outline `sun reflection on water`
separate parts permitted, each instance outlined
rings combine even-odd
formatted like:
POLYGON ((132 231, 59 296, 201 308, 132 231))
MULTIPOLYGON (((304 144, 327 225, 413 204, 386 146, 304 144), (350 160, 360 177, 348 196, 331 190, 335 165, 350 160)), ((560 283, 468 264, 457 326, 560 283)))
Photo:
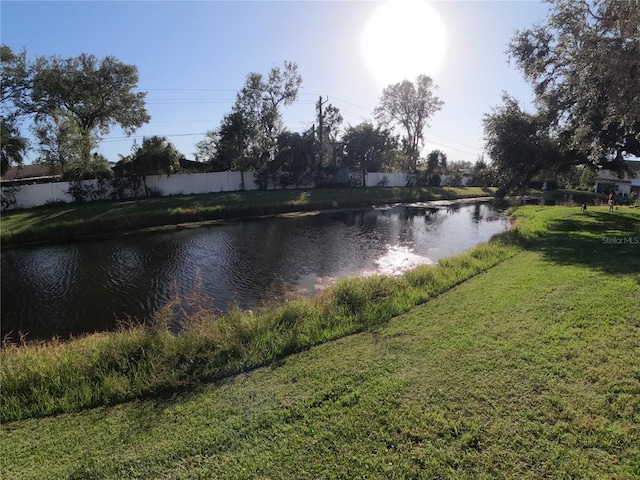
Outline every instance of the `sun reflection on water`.
POLYGON ((429 264, 435 264, 432 260, 424 256, 416 254, 411 247, 404 245, 388 245, 385 253, 381 256, 375 259, 376 268, 375 272, 369 272, 372 274, 376 274, 392 276, 397 276, 401 275, 407 271, 420 265, 429 264))

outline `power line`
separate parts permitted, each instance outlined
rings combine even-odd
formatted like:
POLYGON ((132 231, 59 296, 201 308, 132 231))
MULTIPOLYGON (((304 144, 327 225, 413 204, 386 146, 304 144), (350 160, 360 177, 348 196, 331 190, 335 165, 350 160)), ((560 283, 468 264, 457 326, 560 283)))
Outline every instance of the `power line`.
POLYGON ((428 140, 427 142, 434 145, 444 148, 457 151, 465 154, 472 155, 478 155, 483 151, 481 150, 476 150, 476 152, 471 152, 467 151, 454 147, 449 146, 444 144, 428 140))
POLYGON ((370 113, 370 109, 368 108, 363 107, 342 99, 332 96, 328 96, 326 97, 334 99, 340 102, 342 102, 360 109, 365 110, 370 113))
POLYGON ((168 134, 142 135, 134 135, 122 137, 111 137, 103 139, 100 143, 110 143, 123 142, 132 139, 138 139, 151 136, 166 137, 175 137, 194 136, 205 135, 206 133, 190 133, 168 134))
POLYGON ((134 90, 142 91, 146 92, 151 91, 216 91, 233 92, 237 92, 237 89, 232 89, 210 88, 154 88, 150 89, 140 88, 135 88, 134 90))
POLYGON ((475 151, 476 147, 454 140, 435 133, 431 131, 428 132, 428 133, 435 136, 454 143, 470 148, 474 149, 475 151))
MULTIPOLYGON (((235 98, 202 97, 196 98, 187 98, 168 97, 164 98, 151 98, 146 101, 148 105, 179 105, 202 104, 231 104, 235 102, 235 98)), ((436 133, 428 130, 428 136, 433 136, 466 148, 462 149, 429 139, 428 143, 448 149, 470 155, 479 155, 483 150, 470 145, 436 133)), ((217 88, 153 88, 145 89, 139 88, 136 90, 154 92, 239 92, 239 89, 217 88)), ((327 99, 347 105, 371 114, 370 109, 335 96, 326 95, 327 99)), ((340 112, 344 115, 363 121, 370 121, 370 117, 341 107, 340 112)), ((217 120, 156 120, 157 123, 203 123, 213 122, 217 120)), ((134 138, 140 138, 144 136, 131 136, 129 137, 111 137, 103 140, 103 142, 115 142, 124 141, 134 138)), ((301 126, 313 123, 309 120, 287 120, 285 124, 301 126)), ((162 135, 168 137, 195 136, 206 134, 204 133, 178 133, 162 135)), ((296 101, 296 105, 316 105, 315 101, 308 100, 296 101)), ((300 92, 299 96, 316 97, 320 94, 314 93, 300 92)))

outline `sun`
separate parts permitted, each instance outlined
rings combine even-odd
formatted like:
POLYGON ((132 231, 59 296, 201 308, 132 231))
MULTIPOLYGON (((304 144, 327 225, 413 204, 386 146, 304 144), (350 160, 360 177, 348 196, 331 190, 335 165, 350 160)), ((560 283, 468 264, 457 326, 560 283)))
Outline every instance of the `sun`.
POLYGON ((377 80, 385 85, 408 79, 413 81, 418 74, 425 74, 431 76, 438 72, 444 59, 446 35, 444 25, 437 12, 425 2, 418 0, 392 0, 378 7, 368 20, 361 37, 364 59, 377 80))

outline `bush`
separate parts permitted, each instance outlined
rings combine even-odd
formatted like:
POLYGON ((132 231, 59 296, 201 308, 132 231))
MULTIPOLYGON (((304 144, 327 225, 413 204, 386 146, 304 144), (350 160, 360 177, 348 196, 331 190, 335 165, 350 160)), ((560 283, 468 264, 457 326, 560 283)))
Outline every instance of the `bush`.
POLYGON ((85 184, 80 180, 76 180, 71 182, 69 188, 66 193, 70 195, 74 200, 75 202, 79 203, 91 200, 94 193, 94 189, 92 185, 85 184))
POLYGON ((11 185, 13 186, 2 187, 0 190, 0 210, 4 211, 10 209, 17 207, 17 199, 16 197, 21 187, 11 185))

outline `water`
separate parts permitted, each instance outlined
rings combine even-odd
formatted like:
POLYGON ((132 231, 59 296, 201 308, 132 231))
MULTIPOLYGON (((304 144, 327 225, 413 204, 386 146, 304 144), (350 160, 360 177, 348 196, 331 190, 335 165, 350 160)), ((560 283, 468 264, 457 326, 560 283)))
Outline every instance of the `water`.
POLYGON ((147 320, 160 308, 172 299, 186 295, 197 287, 211 309, 223 313, 232 302, 244 309, 254 308, 267 296, 272 296, 285 285, 305 295, 315 295, 340 277, 377 273, 396 275, 416 265, 436 262, 441 258, 462 252, 508 227, 508 220, 488 202, 438 207, 400 206, 362 211, 340 212, 265 218, 165 233, 132 235, 100 241, 5 250, 1 255, 1 292, 2 336, 16 337, 19 332, 28 333, 27 339, 44 339, 114 329, 119 321, 128 319, 147 320))

